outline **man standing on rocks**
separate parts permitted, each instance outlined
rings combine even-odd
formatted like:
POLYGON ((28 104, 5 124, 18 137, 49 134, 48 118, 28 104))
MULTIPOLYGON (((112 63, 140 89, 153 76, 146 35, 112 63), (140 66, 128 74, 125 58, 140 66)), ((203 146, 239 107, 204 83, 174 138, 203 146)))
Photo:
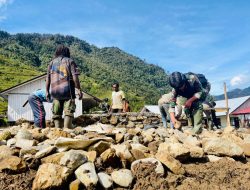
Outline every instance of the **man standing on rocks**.
POLYGON ((205 89, 202 86, 197 76, 191 73, 183 74, 179 72, 174 72, 170 75, 169 79, 169 83, 171 87, 173 87, 172 91, 172 95, 170 105, 170 116, 171 120, 174 124, 179 122, 176 120, 174 112, 176 111, 174 109, 176 104, 176 100, 178 96, 182 96, 186 98, 187 98, 187 100, 185 104, 185 112, 188 118, 189 117, 193 117, 194 125, 192 132, 193 134, 197 134, 201 133, 202 129, 203 108, 202 103, 205 99, 207 94, 205 89))
POLYGON ((82 93, 78 76, 80 74, 78 68, 76 64, 70 57, 70 53, 69 48, 63 45, 59 45, 56 50, 54 59, 50 63, 48 67, 47 73, 46 88, 46 98, 49 99, 51 95, 53 99, 53 106, 52 110, 53 114, 53 118, 55 127, 63 128, 62 118, 63 110, 64 112, 64 128, 72 128, 72 122, 74 114, 76 108, 75 101, 76 96, 75 93, 75 87, 80 99, 82 98, 82 93))
POLYGON ((121 90, 119 90, 119 83, 114 83, 112 86, 112 91, 113 89, 112 96, 112 102, 110 112, 113 113, 119 113, 124 112, 125 106, 125 96, 123 91, 121 90))

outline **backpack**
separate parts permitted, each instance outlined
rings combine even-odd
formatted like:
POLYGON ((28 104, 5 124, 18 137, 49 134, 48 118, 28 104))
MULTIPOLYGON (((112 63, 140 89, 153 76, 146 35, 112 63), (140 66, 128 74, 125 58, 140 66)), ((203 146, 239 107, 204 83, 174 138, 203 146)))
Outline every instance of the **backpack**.
POLYGON ((208 84, 208 80, 206 78, 204 74, 199 74, 190 72, 187 74, 191 75, 195 75, 199 80, 202 85, 203 88, 206 88, 208 84))

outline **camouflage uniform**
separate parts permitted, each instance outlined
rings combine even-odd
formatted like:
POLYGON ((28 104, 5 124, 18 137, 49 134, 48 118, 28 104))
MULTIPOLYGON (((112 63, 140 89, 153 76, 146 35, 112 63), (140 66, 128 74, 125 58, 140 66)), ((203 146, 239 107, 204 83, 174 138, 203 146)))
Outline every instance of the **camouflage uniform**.
MULTIPOLYGON (((170 93, 162 95, 162 97, 158 100, 158 104, 162 119, 163 125, 163 127, 167 128, 167 122, 169 119, 170 123, 170 128, 174 128, 174 124, 171 121, 169 112, 171 97, 172 97, 172 93, 170 91, 170 93)), ((186 100, 181 97, 178 97, 176 103, 175 110, 178 112, 174 115, 178 118, 179 118, 183 117, 182 112, 182 106, 185 104, 183 104, 185 101, 186 100)))
POLYGON ((173 88, 171 93, 172 93, 171 97, 170 106, 169 112, 175 112, 175 108, 177 96, 181 96, 186 98, 189 99, 194 96, 198 99, 194 101, 189 109, 187 108, 184 110, 188 119, 190 120, 192 117, 194 128, 193 126, 192 132, 196 134, 201 132, 202 131, 202 127, 203 109, 202 103, 205 99, 207 94, 207 90, 202 87, 202 85, 199 80, 195 75, 187 73, 188 74, 185 74, 187 80, 185 84, 186 88, 182 91, 178 89, 173 88))
POLYGON ((167 120, 170 120, 170 128, 174 128, 173 124, 170 119, 169 110, 169 103, 171 99, 171 93, 166 94, 162 95, 163 96, 159 99, 158 104, 162 119, 163 127, 166 128, 167 128, 167 120))
POLYGON ((214 98, 211 94, 208 94, 205 100, 202 105, 203 105, 203 109, 205 114, 208 121, 208 126, 210 130, 213 130, 213 128, 215 125, 218 129, 220 127, 218 126, 216 117, 215 110, 207 110, 205 109, 213 108, 215 107, 215 103, 214 98))

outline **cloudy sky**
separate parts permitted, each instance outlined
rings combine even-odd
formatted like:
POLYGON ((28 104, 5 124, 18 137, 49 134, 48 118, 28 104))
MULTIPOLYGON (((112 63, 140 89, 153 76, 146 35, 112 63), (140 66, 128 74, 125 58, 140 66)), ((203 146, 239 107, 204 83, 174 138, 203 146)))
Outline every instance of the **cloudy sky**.
POLYGON ((13 34, 22 32, 27 33, 59 33, 75 36, 99 47, 116 46, 125 51, 146 60, 146 61, 160 66, 170 73, 175 71, 204 73, 212 84, 212 94, 219 94, 223 93, 223 82, 227 83, 228 89, 241 88, 250 87, 250 1, 244 0, 156 0, 52 0, 0 0, 0 29, 13 34))

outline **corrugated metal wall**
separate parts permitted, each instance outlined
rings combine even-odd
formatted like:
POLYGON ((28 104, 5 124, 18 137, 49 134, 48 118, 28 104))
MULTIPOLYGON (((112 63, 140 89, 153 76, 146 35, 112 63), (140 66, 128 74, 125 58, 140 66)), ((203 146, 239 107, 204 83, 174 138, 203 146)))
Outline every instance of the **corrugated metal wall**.
MULTIPOLYGON (((32 81, 24 85, 9 91, 8 96, 8 120, 11 121, 15 121, 21 118, 23 118, 30 121, 33 121, 33 114, 29 104, 28 104, 24 107, 22 107, 25 102, 28 98, 29 94, 33 92, 38 89, 45 89, 45 75, 44 78, 32 81)), ((44 107, 46 112, 46 120, 50 120, 52 117, 52 113, 51 109, 52 105, 51 103, 44 103, 44 107)), ((77 99, 76 102, 76 108, 75 117, 82 115, 82 101, 77 99)))

